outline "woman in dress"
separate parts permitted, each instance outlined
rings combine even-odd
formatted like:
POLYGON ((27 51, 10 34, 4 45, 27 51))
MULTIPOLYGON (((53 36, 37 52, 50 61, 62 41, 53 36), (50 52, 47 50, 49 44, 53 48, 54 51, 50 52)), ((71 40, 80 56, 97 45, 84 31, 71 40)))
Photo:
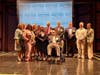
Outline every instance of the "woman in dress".
POLYGON ((23 35, 25 46, 26 51, 25 54, 25 61, 30 61, 30 58, 33 44, 35 43, 35 36, 33 32, 32 31, 32 26, 28 24, 25 31, 24 31, 23 35))
POLYGON ((40 58, 41 56, 44 61, 47 54, 47 47, 48 43, 47 34, 46 36, 45 31, 43 27, 42 26, 39 34, 38 37, 37 37, 39 41, 39 45, 38 50, 39 48, 40 58))
POLYGON ((23 43, 22 35, 23 33, 23 24, 18 24, 18 26, 16 30, 15 31, 15 37, 14 35, 15 43, 15 51, 17 51, 17 57, 18 61, 21 61, 22 59, 22 55, 23 43))

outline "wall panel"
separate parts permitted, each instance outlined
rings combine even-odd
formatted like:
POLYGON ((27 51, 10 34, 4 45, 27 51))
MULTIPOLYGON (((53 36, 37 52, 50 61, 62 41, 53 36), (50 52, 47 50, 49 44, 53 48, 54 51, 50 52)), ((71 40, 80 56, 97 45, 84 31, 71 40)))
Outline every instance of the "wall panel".
POLYGON ((100 40, 99 40, 97 41, 96 42, 96 52, 100 52, 100 40))
POLYGON ((0 14, 0 52, 2 49, 2 14, 0 14))
POLYGON ((0 1, 0 52, 2 49, 2 14, 3 16, 2 11, 2 3, 0 1))
POLYGON ((96 2, 96 11, 100 11, 100 2, 96 2))
POLYGON ((100 13, 96 13, 96 31, 95 29, 96 33, 96 38, 98 39, 99 38, 100 40, 100 32, 99 34, 100 30, 100 13))
POLYGON ((9 3, 11 4, 6 5, 6 22, 7 26, 6 31, 7 32, 6 35, 7 36, 6 41, 7 39, 7 45, 8 51, 13 51, 14 49, 14 36, 15 30, 17 26, 17 16, 16 11, 17 13, 16 9, 16 5, 9 3))

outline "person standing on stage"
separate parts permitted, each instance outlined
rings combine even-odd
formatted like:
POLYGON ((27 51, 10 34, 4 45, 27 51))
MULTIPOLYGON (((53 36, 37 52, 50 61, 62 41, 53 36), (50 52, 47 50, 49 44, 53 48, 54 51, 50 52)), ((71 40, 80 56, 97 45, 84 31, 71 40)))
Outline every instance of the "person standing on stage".
POLYGON ((22 59, 22 51, 23 47, 22 49, 23 41, 22 35, 23 33, 23 24, 18 24, 18 27, 15 31, 15 37, 14 35, 15 43, 15 51, 17 51, 18 52, 17 59, 19 61, 23 60, 22 59))
POLYGON ((63 38, 64 30, 64 29, 61 25, 60 21, 57 22, 57 27, 56 25, 55 29, 57 33, 60 37, 61 38, 63 38))
POLYGON ((94 31, 91 27, 91 23, 87 23, 87 38, 86 36, 87 42, 87 46, 88 58, 91 59, 93 58, 93 45, 94 35, 94 31))
POLYGON ((39 33, 37 37, 39 41, 39 45, 38 49, 40 54, 40 58, 41 60, 45 60, 46 59, 47 51, 48 39, 47 35, 45 34, 44 27, 41 27, 40 33, 39 33))
POLYGON ((25 32, 23 34, 23 40, 24 38, 26 52, 25 53, 25 61, 30 61, 31 59, 30 58, 33 44, 35 43, 35 35, 32 31, 32 26, 31 25, 27 25, 25 32))
POLYGON ((81 22, 79 24, 79 29, 76 30, 76 39, 78 40, 76 40, 78 52, 78 58, 80 58, 84 59, 85 57, 85 52, 84 54, 85 50, 85 46, 86 36, 86 29, 84 28, 84 24, 85 23, 81 22))
POLYGON ((48 26, 45 28, 45 31, 46 35, 49 35, 51 30, 50 24, 49 20, 46 25, 48 26))
POLYGON ((67 56, 69 57, 69 56, 73 57, 74 55, 75 49, 75 44, 76 46, 75 42, 76 40, 75 33, 76 29, 77 28, 73 27, 73 25, 71 21, 68 26, 65 30, 65 33, 66 45, 67 56))

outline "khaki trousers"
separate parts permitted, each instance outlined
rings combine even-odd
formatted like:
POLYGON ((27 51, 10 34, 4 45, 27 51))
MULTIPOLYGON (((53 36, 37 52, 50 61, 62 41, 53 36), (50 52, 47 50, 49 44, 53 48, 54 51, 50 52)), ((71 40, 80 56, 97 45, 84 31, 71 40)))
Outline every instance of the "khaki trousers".
POLYGON ((93 56, 93 43, 89 43, 88 41, 87 46, 87 48, 88 52, 87 50, 88 54, 88 58, 91 59, 93 56))
POLYGON ((60 56, 60 46, 58 44, 54 43, 50 43, 47 47, 48 56, 49 54, 51 57, 52 48, 55 48, 57 55, 58 56, 60 56))
POLYGON ((78 53, 78 57, 80 57, 84 58, 85 54, 84 51, 85 53, 85 40, 80 40, 82 41, 78 40, 77 41, 77 45, 78 53))

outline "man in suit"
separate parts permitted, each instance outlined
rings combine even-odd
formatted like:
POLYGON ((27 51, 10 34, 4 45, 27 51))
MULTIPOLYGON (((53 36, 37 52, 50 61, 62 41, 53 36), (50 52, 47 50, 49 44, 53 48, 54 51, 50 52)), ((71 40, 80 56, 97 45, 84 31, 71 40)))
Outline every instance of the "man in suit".
POLYGON ((68 26, 69 27, 65 29, 65 35, 66 45, 67 55, 68 57, 71 56, 73 57, 74 56, 75 48, 75 40, 76 42, 75 33, 76 29, 77 28, 73 27, 73 25, 71 21, 68 26))
POLYGON ((85 52, 84 54, 85 50, 85 46, 86 36, 86 29, 84 28, 84 24, 85 23, 81 22, 79 24, 79 29, 76 30, 76 36, 77 42, 76 40, 78 52, 78 58, 80 58, 84 59, 85 57, 85 52))
POLYGON ((87 48, 88 52, 87 50, 88 54, 88 58, 91 59, 93 58, 93 45, 94 35, 94 31, 91 27, 91 23, 87 23, 87 38, 86 36, 87 42, 87 48))
POLYGON ((49 39, 49 43, 47 47, 47 52, 49 57, 51 57, 51 53, 53 49, 54 48, 55 48, 57 56, 58 57, 57 60, 60 60, 60 48, 59 44, 60 42, 60 38, 57 34, 54 28, 53 30, 52 28, 51 33, 48 38, 49 39))
POLYGON ((56 25, 55 29, 57 33, 60 37, 61 38, 63 38, 64 30, 64 29, 61 25, 60 21, 57 22, 57 27, 56 25))
POLYGON ((49 35, 51 30, 50 23, 48 20, 46 24, 47 28, 46 26, 45 31, 46 35, 49 35))
POLYGON ((60 44, 62 52, 64 52, 64 27, 62 27, 60 21, 59 22, 58 20, 57 25, 55 28, 56 31, 58 36, 59 36, 61 40, 61 44, 60 44))

